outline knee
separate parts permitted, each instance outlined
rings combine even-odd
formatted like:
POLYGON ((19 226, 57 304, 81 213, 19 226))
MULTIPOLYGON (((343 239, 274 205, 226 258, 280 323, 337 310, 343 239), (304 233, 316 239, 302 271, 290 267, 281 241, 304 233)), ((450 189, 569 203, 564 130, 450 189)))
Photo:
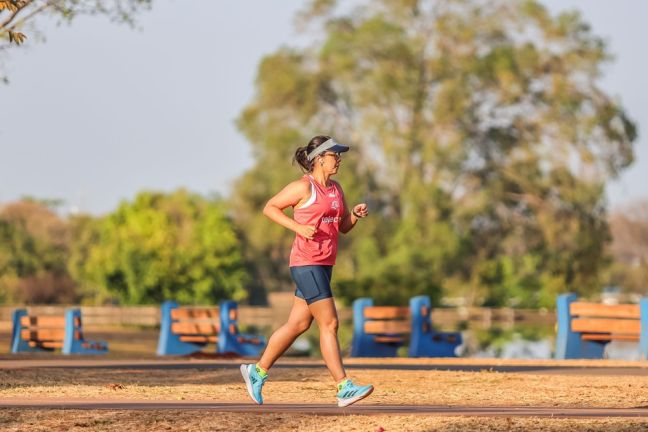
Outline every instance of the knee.
POLYGON ((298 334, 302 334, 310 328, 312 322, 312 318, 311 320, 307 319, 303 320, 302 320, 291 322, 290 324, 292 328, 294 333, 298 334))
POLYGON ((331 332, 333 333, 337 333, 339 325, 338 319, 337 318, 333 318, 321 323, 320 326, 321 331, 331 332))

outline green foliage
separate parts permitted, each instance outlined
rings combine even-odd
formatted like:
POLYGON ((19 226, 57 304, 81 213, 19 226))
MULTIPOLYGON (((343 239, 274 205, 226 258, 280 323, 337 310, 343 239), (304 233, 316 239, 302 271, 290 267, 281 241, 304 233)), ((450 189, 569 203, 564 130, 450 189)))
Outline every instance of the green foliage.
POLYGON ((4 206, 0 211, 0 303, 62 303, 75 301, 74 284, 67 271, 66 264, 68 249, 69 233, 65 222, 54 213, 43 205, 33 201, 20 201, 4 206))
POLYGON ((86 284, 106 288, 102 295, 104 299, 115 298, 124 304, 158 303, 171 298, 185 304, 214 304, 222 299, 244 300, 247 294, 244 288, 247 276, 243 269, 239 241, 221 203, 179 190, 170 195, 148 192, 140 193, 132 203, 123 202, 116 211, 102 219, 95 228, 82 220, 77 223, 78 244, 74 250, 71 266, 77 269, 74 273, 84 280, 86 284), (86 256, 85 265, 80 257, 86 256))
POLYGON ((326 133, 352 145, 352 151, 345 155, 340 178, 349 204, 367 200, 372 213, 342 243, 335 272, 336 291, 347 301, 367 294, 382 303, 404 303, 412 294, 430 294, 438 304, 442 296, 469 304, 551 306, 557 293, 569 290, 585 295, 599 289, 607 260, 603 248, 609 240, 604 185, 632 162, 636 130, 621 106, 598 87, 602 64, 610 58, 604 43, 575 12, 553 16, 536 0, 514 2, 501 0, 446 2, 419 0, 374 0, 340 16, 332 1, 309 1, 303 17, 322 24, 319 42, 303 50, 284 48, 266 57, 258 69, 256 98, 240 114, 238 125, 252 145, 257 164, 238 181, 233 199, 238 223, 245 228, 247 261, 255 264, 260 283, 273 290, 289 287, 286 263, 293 234, 265 219, 260 213, 265 201, 299 173, 285 168, 295 149, 316 134, 326 133))

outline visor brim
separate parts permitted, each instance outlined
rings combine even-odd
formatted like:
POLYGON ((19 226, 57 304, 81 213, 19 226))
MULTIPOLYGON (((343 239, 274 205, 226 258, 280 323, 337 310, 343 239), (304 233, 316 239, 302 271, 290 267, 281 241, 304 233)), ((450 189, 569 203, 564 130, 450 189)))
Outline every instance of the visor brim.
POLYGON ((329 148, 325 151, 328 151, 336 153, 343 153, 348 151, 350 147, 342 144, 337 143, 332 147, 329 148))

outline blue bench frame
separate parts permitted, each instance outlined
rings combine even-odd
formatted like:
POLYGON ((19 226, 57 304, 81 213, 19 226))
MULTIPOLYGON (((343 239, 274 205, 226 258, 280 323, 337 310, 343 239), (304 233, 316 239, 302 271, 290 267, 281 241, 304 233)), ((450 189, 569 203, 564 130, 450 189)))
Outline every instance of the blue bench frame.
MULTIPOLYGON (((556 312, 557 324, 556 349, 555 356, 558 359, 598 359, 603 358, 605 347, 610 341, 600 341, 582 340, 581 333, 572 331, 572 316, 570 310, 570 305, 578 300, 577 295, 572 293, 558 295, 556 312)), ((648 298, 642 298, 639 303, 640 315, 639 357, 643 360, 648 359, 648 298)))
POLYGON ((433 329, 431 317, 431 302, 429 296, 417 296, 410 299, 410 309, 412 325, 412 330, 410 338, 409 357, 457 357, 456 348, 463 343, 461 332, 440 332, 433 329))
MULTIPOLYGON (((395 357, 398 349, 403 346, 403 342, 375 342, 376 334, 369 334, 365 333, 365 324, 367 320, 364 315, 364 308, 373 306, 373 299, 369 298, 358 298, 353 303, 353 337, 350 357, 395 357)), ((391 337, 394 336, 402 336, 399 334, 384 334, 383 336, 391 337)))
MULTIPOLYGON (((84 339, 82 326, 81 313, 80 309, 67 309, 65 312, 64 337, 61 352, 66 355, 75 354, 106 354, 108 351, 108 344, 104 341, 92 341, 84 339), (78 334, 78 338, 74 337, 78 334)), ((26 329, 21 323, 21 317, 30 316, 25 309, 15 309, 12 317, 13 327, 12 332, 11 353, 32 352, 51 352, 55 350, 54 348, 34 347, 29 346, 29 341, 25 340, 21 337, 21 330, 26 329)))
MULTIPOLYGON (((460 332, 437 332, 432 327, 430 298, 426 296, 418 296, 410 299, 409 309, 411 322, 409 336, 409 357, 456 357, 456 348, 462 344, 462 337, 460 332)), ((365 333, 365 324, 367 320, 364 315, 364 308, 373 306, 373 300, 369 298, 359 298, 353 302, 353 324, 354 330, 351 351, 351 357, 396 357, 398 348, 404 345, 404 342, 381 342, 375 340, 376 336, 389 337, 396 337, 405 336, 401 334, 384 334, 378 335, 365 333)))
POLYGON ((244 333, 239 333, 238 324, 238 304, 234 301, 228 300, 220 303, 221 333, 218 339, 218 348, 220 352, 233 352, 243 356, 258 356, 267 344, 266 337, 259 335, 244 333))
MULTIPOLYGON (((267 344, 264 336, 238 333, 238 306, 236 302, 227 300, 219 303, 219 329, 215 351, 221 353, 233 353, 243 356, 258 356, 267 344)), ((157 355, 187 355, 201 351, 207 343, 185 342, 180 340, 180 335, 172 332, 172 325, 174 321, 171 316, 171 311, 180 307, 176 301, 166 301, 161 306, 161 324, 157 351, 157 355)))

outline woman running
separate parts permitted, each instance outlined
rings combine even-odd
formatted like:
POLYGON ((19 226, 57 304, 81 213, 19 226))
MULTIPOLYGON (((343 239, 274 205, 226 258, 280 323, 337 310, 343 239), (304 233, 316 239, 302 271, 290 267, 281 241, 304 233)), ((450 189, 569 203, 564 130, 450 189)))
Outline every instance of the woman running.
POLYGON ((297 149, 294 158, 305 173, 303 177, 290 183, 268 201, 263 212, 271 220, 295 232, 296 236, 290 254, 290 273, 296 285, 294 301, 287 323, 273 333, 261 358, 257 364, 243 364, 240 368, 249 394, 257 404, 263 404, 262 387, 268 377, 268 372, 275 362, 310 325, 314 318, 319 328, 321 351, 325 362, 337 386, 337 406, 344 407, 368 396, 373 390, 373 386, 356 386, 347 376, 342 362, 337 334, 338 318, 330 285, 332 271, 336 258, 339 232, 347 233, 354 227, 358 220, 368 215, 367 204, 356 204, 349 214, 341 186, 330 178, 338 172, 341 160, 340 153, 348 151, 349 147, 338 143, 329 136, 315 136, 308 145, 297 149), (286 215, 284 209, 294 207, 294 219, 286 215))

